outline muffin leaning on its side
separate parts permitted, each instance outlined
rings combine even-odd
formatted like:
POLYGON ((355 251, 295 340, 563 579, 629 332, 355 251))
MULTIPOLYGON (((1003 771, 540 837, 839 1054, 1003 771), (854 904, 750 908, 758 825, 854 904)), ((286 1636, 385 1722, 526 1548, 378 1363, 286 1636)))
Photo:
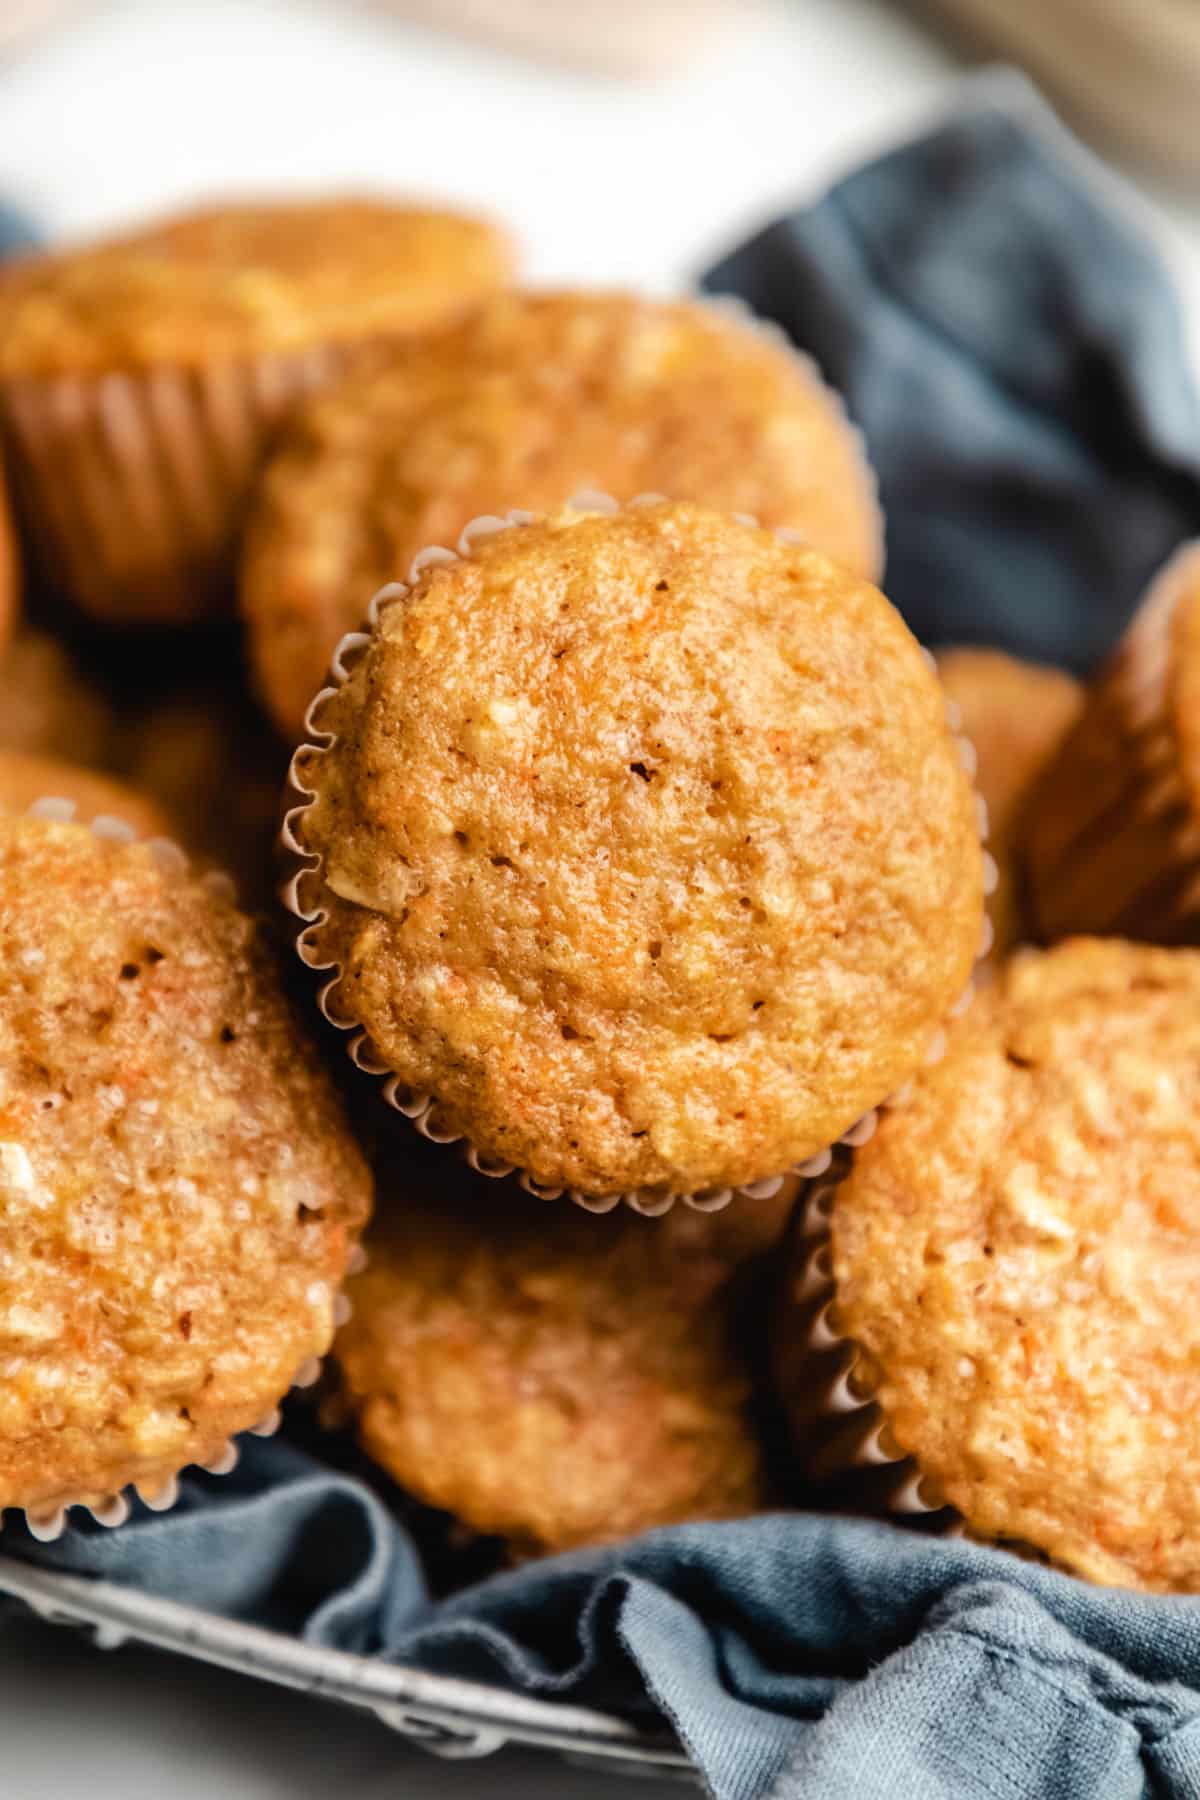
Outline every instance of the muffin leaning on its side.
POLYGON ((1088 688, 1084 709, 1030 797, 1020 845, 1035 923, 1046 940, 1074 932, 1110 933, 1157 942, 1200 944, 1200 542, 1181 548, 1156 578, 1112 657, 1088 688))
POLYGON ((833 1196, 831 1218, 816 1232, 811 1208, 777 1331, 781 1397, 796 1422, 797 1454, 812 1467, 849 1471, 865 1495, 874 1465, 911 1473, 924 1506, 953 1505, 972 1537, 1016 1541, 1091 1579, 1159 1591, 1200 1591, 1200 1343, 1195 1324, 1200 1261, 1200 955, 1080 939, 1045 953, 1021 952, 972 1006, 940 1063, 919 1075, 908 1104, 885 1116, 833 1196))
POLYGON ((873 478, 839 403, 806 361, 749 319, 732 318, 710 303, 652 301, 618 293, 568 292, 500 295, 458 325, 411 346, 397 346, 380 366, 300 409, 268 465, 249 514, 239 592, 259 689, 275 720, 294 743, 340 636, 360 626, 367 597, 389 580, 406 578, 413 555, 430 543, 454 544, 467 521, 488 509, 553 509, 582 488, 598 488, 624 501, 648 491, 756 515, 765 526, 788 525, 859 574, 877 580, 882 560, 882 527, 873 478))
POLYGON ((74 601, 101 620, 116 623, 183 623, 225 608, 234 536, 267 439, 294 402, 388 339, 443 321, 507 280, 512 263, 508 245, 492 227, 471 218, 374 201, 348 199, 305 204, 241 205, 188 214, 100 244, 20 259, 0 273, 0 420, 20 509, 46 572, 74 601))
POLYGON ((764 1475, 750 1414, 751 1392, 745 1351, 737 1343, 731 1278, 749 1254, 779 1237, 790 1199, 783 1191, 755 1215, 757 1233, 728 1236, 743 1208, 706 1216, 679 1209, 663 1219, 597 1218, 522 1195, 498 1210, 484 1178, 429 1155, 402 1158, 379 1176, 380 1205, 368 1244, 368 1266, 348 1287, 354 1310, 334 1343, 342 1394, 368 1452, 406 1489, 428 1504, 453 1513, 479 1534, 503 1536, 517 1555, 546 1553, 617 1539, 657 1525, 748 1513, 764 1502, 764 1475))
POLYGON ((21 1507, 43 1530, 65 1506, 81 1502, 111 1518, 125 1483, 162 1502, 184 1465, 223 1460, 229 1436, 259 1422, 332 1338, 335 1295, 369 1207, 371 1181, 317 1058, 307 1055, 266 951, 249 921, 151 846, 113 843, 80 826, 0 816, 0 1066, 4 1074, 0 1127, 0 1507, 21 1507))
POLYGON ((611 514, 572 511, 472 540, 469 555, 425 568, 410 593, 386 599, 370 637, 348 641, 349 673, 315 710, 319 743, 296 754, 292 781, 309 800, 288 816, 288 842, 306 861, 289 890, 305 961, 337 972, 323 1002, 336 1023, 364 1028, 357 1059, 394 1079, 390 1092, 441 1137, 464 1137, 486 1158, 587 1196, 689 1194, 774 1180, 843 1134, 918 1066, 969 977, 982 923, 982 866, 974 802, 936 681, 903 622, 879 592, 814 552, 700 506, 657 504, 611 514))
POLYGON ((1015 844, 1025 805, 1037 778, 1083 707, 1083 690, 1078 682, 1061 670, 1021 661, 1000 651, 964 646, 937 651, 938 674, 948 698, 958 707, 963 730, 976 751, 975 784, 988 809, 988 848, 996 863, 996 884, 986 906, 994 929, 992 958, 995 963, 1028 934, 1025 925, 1025 906, 1015 844))

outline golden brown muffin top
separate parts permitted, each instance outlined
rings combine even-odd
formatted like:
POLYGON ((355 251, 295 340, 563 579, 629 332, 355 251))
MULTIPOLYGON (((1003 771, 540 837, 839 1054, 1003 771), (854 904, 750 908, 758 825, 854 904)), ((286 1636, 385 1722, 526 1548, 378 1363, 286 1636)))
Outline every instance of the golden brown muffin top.
POLYGON ((111 749, 116 726, 111 704, 104 691, 79 668, 65 647, 53 635, 23 627, 0 655, 0 748, 60 758, 89 765, 105 761, 111 749))
POLYGON ((879 592, 814 552, 695 505, 657 505, 610 516, 569 512, 485 539, 468 559, 426 569, 408 597, 388 607, 351 677, 319 710, 333 748, 301 758, 300 778, 318 791, 297 830, 324 870, 303 880, 301 900, 324 910, 313 953, 342 967, 335 1012, 366 1027, 379 1059, 409 1086, 436 1095, 443 1124, 543 1181, 606 1194, 646 1185, 683 1193, 773 1176, 828 1144, 907 1076, 968 978, 981 924, 981 863, 973 795, 946 724, 941 690, 900 618, 879 592))
POLYGON ((988 847, 997 862, 998 884, 987 905, 995 929, 994 953, 997 957, 1026 935, 1013 849, 1023 808, 1036 780, 1083 708, 1084 692, 1080 683, 1061 670, 1022 661, 997 650, 960 646, 938 652, 936 661, 943 687, 960 712, 963 730, 977 752, 976 785, 987 805, 989 820, 988 847))
POLYGON ((11 378, 98 373, 165 363, 197 366, 215 359, 286 350, 425 327, 504 283, 512 273, 512 251, 506 238, 490 223, 450 212, 350 197, 320 201, 225 205, 165 219, 127 236, 20 259, 0 277, 0 376, 11 378))
POLYGON ((835 1198, 833 1240, 838 1323, 865 1347, 893 1434, 981 1536, 1023 1540, 1068 1567, 1105 1582, 1161 1590, 1200 1590, 1200 1343, 1196 1323, 1200 1270, 1200 954, 1076 939, 1044 954, 1022 953, 975 1005, 941 1063, 921 1073, 909 1104, 886 1115, 835 1198))
MULTIPOLYGON (((547 1204, 515 1190, 499 1208, 482 1178, 465 1176, 443 1155, 441 1180, 400 1168, 380 1177, 381 1208, 368 1245, 369 1265, 348 1287, 354 1310, 334 1345, 344 1387, 366 1448, 406 1489, 485 1534, 503 1535, 520 1554, 560 1550, 623 1537, 655 1525, 750 1512, 763 1501, 763 1471, 749 1418, 750 1386, 744 1358, 736 1348, 728 1286, 735 1264, 722 1237, 724 1213, 702 1217, 682 1207, 657 1220, 622 1212, 598 1219, 563 1200, 547 1204)), ((754 1215, 777 1235, 784 1223, 772 1203, 761 1203, 754 1215)))
POLYGON ((334 1293, 369 1205, 370 1180, 326 1077, 305 1046, 266 952, 249 921, 189 876, 161 863, 150 848, 104 841, 82 826, 0 816, 0 1504, 39 1509, 107 1496, 131 1480, 160 1488, 179 1467, 216 1456, 228 1435, 255 1422, 284 1392, 303 1362, 330 1344, 334 1293))
POLYGON ((625 501, 647 490, 755 515, 765 524, 797 527, 818 547, 870 579, 878 578, 882 557, 881 525, 873 479, 837 400, 799 357, 755 327, 701 303, 653 301, 618 293, 503 294, 453 328, 415 346, 397 346, 383 369, 347 382, 299 414, 269 467, 250 522, 242 568, 242 597, 260 687, 277 722, 295 740, 339 637, 358 626, 373 592, 387 581, 406 578, 413 554, 432 543, 453 545, 471 518, 516 507, 553 510, 582 488, 598 488, 625 501))
POLYGON ((99 817, 123 821, 141 838, 170 837, 177 828, 173 820, 152 798, 112 776, 52 757, 0 749, 0 812, 22 814, 40 800, 51 798, 66 800, 75 806, 74 818, 87 825, 99 817))

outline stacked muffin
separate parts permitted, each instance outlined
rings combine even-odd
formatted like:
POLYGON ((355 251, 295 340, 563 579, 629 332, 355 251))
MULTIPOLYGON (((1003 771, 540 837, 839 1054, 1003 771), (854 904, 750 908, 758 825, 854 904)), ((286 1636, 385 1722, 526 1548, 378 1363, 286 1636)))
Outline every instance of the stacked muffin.
POLYGON ((856 434, 810 365, 751 321, 697 303, 510 291, 507 241, 484 222, 405 207, 345 202, 196 214, 96 248, 28 260, 0 279, 0 423, 17 524, 0 515, 0 922, 5 936, 0 1155, 0 1500, 50 1532, 73 1503, 117 1523, 127 1488, 166 1504, 184 1466, 227 1467, 232 1439, 313 1378, 340 1322, 323 1408, 412 1496, 524 1556, 611 1539, 656 1524, 750 1512, 804 1477, 853 1504, 903 1506, 1101 1579, 1168 1590, 1200 1587, 1191 1475, 1200 1368, 1187 1305, 1200 1230, 1198 971, 1190 951, 1091 940, 1013 954, 1023 937, 1089 930, 1189 943, 1197 917, 1190 691, 1196 562, 1184 556, 1162 579, 1114 665, 1091 689, 985 650, 923 654, 879 589, 883 528, 856 434), (285 928, 358 1068, 348 1123, 314 1034, 284 998, 269 928, 236 911, 218 868, 266 909, 288 758, 281 849, 285 928), (771 1467, 754 1331, 764 1278, 779 1285, 773 1364, 793 1451, 771 1467), (17 537, 27 553, 32 618, 17 624, 17 537))

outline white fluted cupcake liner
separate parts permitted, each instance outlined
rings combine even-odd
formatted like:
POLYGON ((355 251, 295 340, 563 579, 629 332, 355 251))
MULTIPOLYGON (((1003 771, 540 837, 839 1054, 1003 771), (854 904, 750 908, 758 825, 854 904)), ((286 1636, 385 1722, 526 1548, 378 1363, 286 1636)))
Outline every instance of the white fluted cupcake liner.
MULTIPOLYGON (((514 1165, 487 1155, 462 1134, 440 1121, 436 1095, 408 1087, 389 1068, 357 1021, 338 1012, 335 998, 343 975, 339 964, 322 958, 318 939, 328 914, 305 898, 305 889, 320 875, 321 858, 306 845, 303 835, 304 815, 315 802, 317 789, 306 780, 306 767, 332 749, 336 735, 321 726, 318 718, 326 700, 336 695, 366 651, 383 611, 404 599, 425 569, 469 558, 476 544, 498 533, 522 527, 544 515, 515 508, 504 514, 482 514, 466 524, 454 547, 428 545, 413 557, 406 582, 388 583, 372 597, 363 628, 345 635, 333 651, 328 682, 311 701, 304 723, 308 736, 295 751, 289 770, 289 791, 301 799, 285 810, 279 839, 291 869, 280 892, 285 906, 301 924, 295 938, 296 953, 309 969, 329 976, 316 995, 320 1012, 335 1029, 350 1033, 346 1051, 357 1068, 381 1081, 384 1100, 430 1142, 454 1147, 475 1172, 496 1180, 515 1176, 528 1193, 551 1202, 563 1196, 586 1211, 603 1214, 623 1205, 646 1217, 662 1216, 678 1201, 700 1212, 719 1211, 739 1196, 753 1201, 773 1196, 787 1177, 815 1178, 827 1171, 836 1148, 864 1143, 874 1129, 878 1109, 870 1109, 837 1140, 800 1164, 750 1183, 679 1195, 641 1188, 603 1195, 541 1183, 514 1165)), ((570 510, 615 515, 623 510, 662 504, 666 496, 651 491, 622 504, 610 495, 591 489, 575 493, 565 503, 570 510)), ((974 746, 955 729, 953 704, 947 700, 947 723, 956 735, 962 764, 970 778, 975 766, 974 746)), ((992 945, 992 923, 984 916, 976 961, 986 957, 992 945)), ((938 1060, 945 1046, 945 1031, 939 1027, 931 1036, 926 1062, 938 1060)), ((991 892, 997 879, 995 862, 984 851, 984 886, 991 892)), ((783 542, 804 544, 803 534, 781 526, 773 534, 783 542)), ((981 797, 977 797, 981 841, 987 838, 987 813, 981 797)), ((974 987, 971 982, 951 1011, 953 1017, 968 1004, 974 987)), ((734 514, 741 523, 757 528, 758 520, 749 514, 734 514)), ((936 675, 936 665, 929 651, 921 653, 936 675)), ((880 1103, 898 1104, 902 1093, 880 1103)))
POLYGON ((837 1484, 838 1491, 866 1511, 921 1518, 945 1533, 962 1531, 962 1518, 948 1506, 915 1460, 894 1441, 880 1407, 874 1377, 858 1343, 841 1329, 836 1312, 836 1287, 832 1266, 830 1220, 837 1189, 852 1160, 848 1157, 823 1178, 812 1182, 799 1203, 791 1234, 791 1262, 776 1339, 776 1382, 791 1429, 794 1453, 803 1476, 819 1488, 837 1484))
MULTIPOLYGON (((230 1437, 205 1462, 185 1464, 177 1473, 158 1485, 131 1483, 95 1502, 70 1499, 47 1508, 0 1508, 0 1531, 10 1515, 22 1519, 31 1536, 42 1542, 55 1542, 66 1528, 71 1507, 82 1508, 99 1525, 112 1530, 125 1523, 131 1512, 133 1495, 154 1512, 170 1511, 179 1497, 178 1475, 191 1466, 218 1477, 233 1472, 240 1458, 237 1437, 230 1437)), ((139 839, 135 828, 123 819, 104 814, 79 822, 87 824, 98 838, 125 843, 142 841, 166 869, 183 874, 191 867, 191 858, 170 838, 139 839)), ((74 822, 77 809, 73 800, 50 795, 39 798, 26 809, 27 816, 65 823, 74 822)), ((312 1354, 298 1364, 288 1389, 306 1389, 317 1382, 324 1362, 312 1354)), ((247 1434, 260 1437, 273 1436, 281 1422, 280 1408, 276 1404, 245 1429, 247 1434)), ((224 899, 233 900, 233 884, 222 871, 210 871, 201 876, 202 884, 224 899)), ((334 1328, 344 1324, 351 1314, 351 1304, 345 1294, 337 1294, 333 1306, 334 1328)), ((366 1265, 368 1255, 361 1244, 354 1245, 344 1274, 359 1273, 366 1265)))

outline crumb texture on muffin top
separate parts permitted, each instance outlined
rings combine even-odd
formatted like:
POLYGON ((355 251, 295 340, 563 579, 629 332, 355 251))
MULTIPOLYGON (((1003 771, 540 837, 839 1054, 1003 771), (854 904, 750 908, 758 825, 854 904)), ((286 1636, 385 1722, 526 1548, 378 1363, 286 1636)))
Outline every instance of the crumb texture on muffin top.
POLYGON ((300 838, 324 865, 301 886, 323 917, 309 936, 315 954, 343 971, 332 1004, 339 1018, 365 1026, 379 1059, 413 1089, 434 1093, 443 1119, 485 1151, 550 1182, 607 1194, 650 1184, 683 1193, 775 1175, 831 1142, 920 1063, 931 1034, 968 979, 983 912, 974 798, 946 723, 941 691, 902 621, 879 592, 817 554, 703 508, 658 504, 611 517, 568 512, 485 539, 471 558, 427 570, 409 597, 387 608, 348 682, 322 704, 318 726, 335 734, 332 748, 300 757, 297 773, 316 798, 296 822, 300 838))
POLYGON ((800 358, 750 324, 698 303, 650 301, 622 293, 502 294, 457 326, 412 346, 398 345, 381 368, 347 381, 294 418, 266 474, 248 524, 240 591, 260 687, 280 727, 297 738, 305 709, 322 683, 337 639, 360 624, 372 593, 389 580, 406 578, 413 554, 432 543, 453 545, 471 518, 512 508, 554 509, 583 488, 597 488, 625 501, 646 490, 755 515, 765 524, 798 528, 818 547, 872 580, 880 574, 882 533, 873 479, 837 400, 800 358))
MULTIPOLYGON (((595 1218, 564 1202, 548 1204, 517 1192, 499 1209, 485 1182, 439 1159, 442 1176, 414 1176, 402 1166, 380 1176, 381 1209, 368 1243, 368 1267, 348 1285, 354 1311, 334 1344, 343 1387, 366 1449, 410 1492, 488 1535, 501 1535, 522 1555, 617 1539, 660 1524, 750 1512, 764 1499, 763 1469, 749 1415, 750 1383, 744 1357, 736 1348, 728 1286, 736 1262, 723 1235, 725 1214, 702 1216, 679 1207, 660 1220, 623 1213, 595 1218)), ((781 1222, 769 1208, 758 1215, 779 1230, 781 1222)))
POLYGON ((0 1504, 39 1509, 100 1500, 135 1480, 153 1491, 188 1463, 212 1460, 232 1433, 250 1426, 283 1395, 301 1364, 329 1347, 335 1291, 369 1204, 370 1180, 326 1077, 307 1055, 266 951, 250 922, 192 878, 163 865, 149 847, 103 841, 81 826, 0 816, 0 1504))
POLYGON ((1156 1590, 1200 1590, 1200 1345, 1195 1320, 1200 1277, 1200 954, 1078 939, 1045 954, 1023 953, 973 1006, 941 1064, 922 1073, 909 1104, 885 1116, 838 1193, 832 1219, 838 1324, 861 1345, 892 1433, 980 1536, 1024 1541, 1067 1567, 1107 1582, 1156 1590))
POLYGON ((512 271, 512 252, 504 235, 487 222, 456 213, 350 197, 317 202, 230 205, 164 220, 133 234, 16 261, 0 275, 0 377, 96 373, 163 363, 184 365, 418 328, 441 319, 505 282, 512 271))

